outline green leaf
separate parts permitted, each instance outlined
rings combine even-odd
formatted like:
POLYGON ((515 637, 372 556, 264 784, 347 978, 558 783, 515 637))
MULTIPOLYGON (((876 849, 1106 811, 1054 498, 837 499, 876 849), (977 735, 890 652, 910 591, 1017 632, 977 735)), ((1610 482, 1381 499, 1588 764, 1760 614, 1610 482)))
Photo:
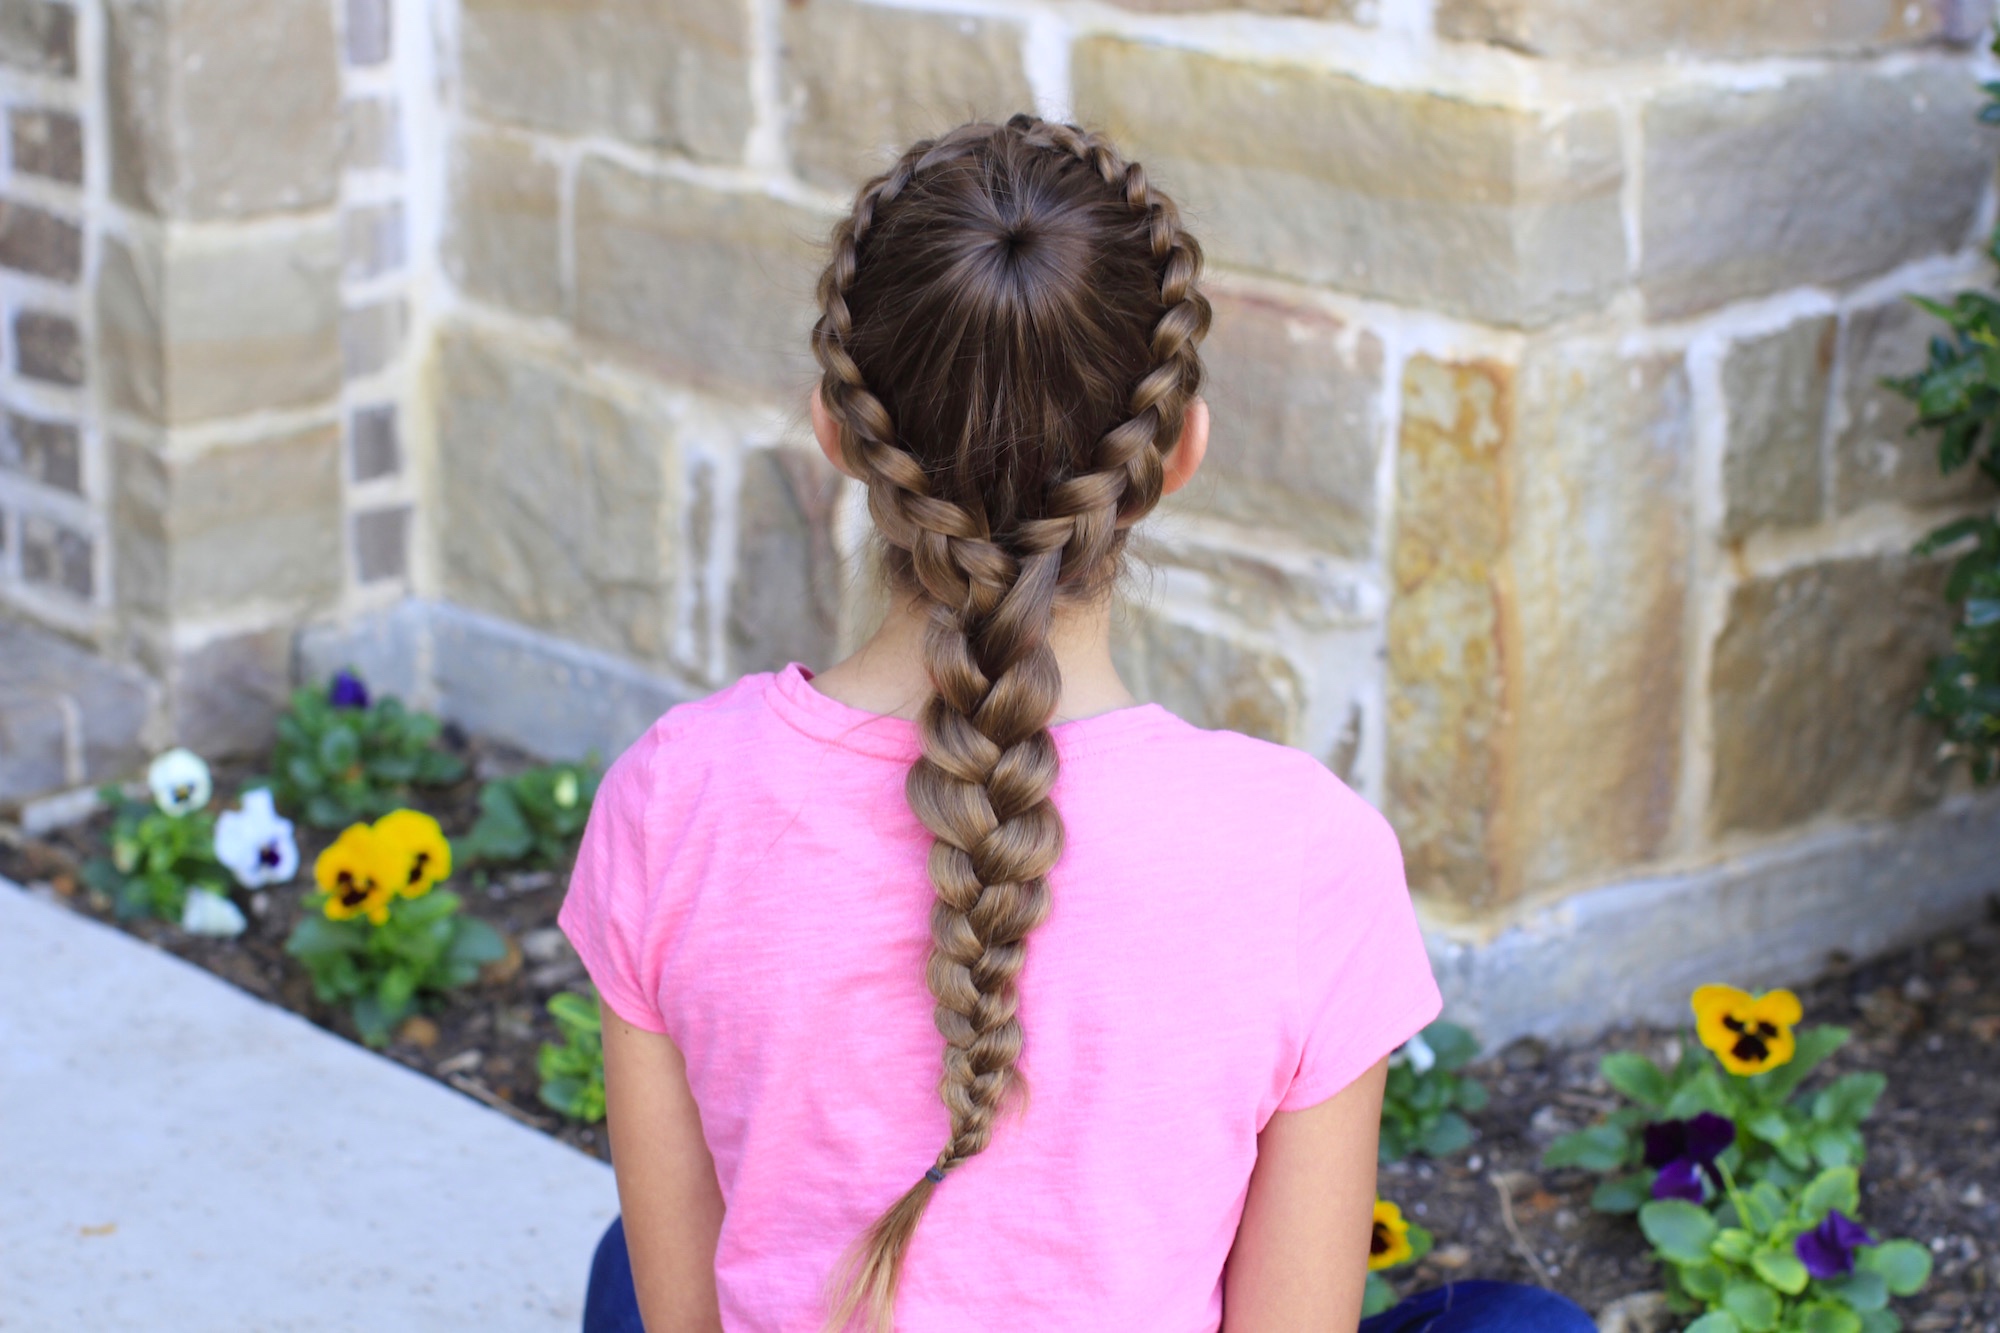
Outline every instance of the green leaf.
POLYGON ((1848 1029, 1831 1024, 1797 1030, 1794 1058, 1784 1066, 1752 1078, 1750 1082, 1773 1101, 1781 1101, 1788 1097, 1812 1071, 1828 1057, 1847 1043, 1851 1035, 1848 1029))
POLYGON ((456 920, 456 928, 447 951, 447 957, 455 962, 477 965, 495 961, 506 956, 507 950, 504 937, 490 925, 475 918, 461 917, 456 920))
POLYGON ((1840 1167, 1854 1165, 1861 1150, 1861 1141, 1858 1133, 1850 1129, 1819 1125, 1809 1133, 1808 1140, 1813 1158, 1823 1167, 1840 1167))
POLYGON ((303 958, 316 955, 356 953, 366 947, 366 927, 357 921, 332 921, 315 914, 302 917, 293 928, 284 946, 286 953, 303 958))
POLYGON ((1853 1310, 1828 1302, 1816 1302, 1805 1307, 1799 1312, 1798 1327, 1801 1333, 1862 1333, 1862 1320, 1853 1310))
POLYGON ((1861 1319, 1863 1333, 1901 1333, 1903 1326, 1899 1317, 1887 1310, 1877 1310, 1863 1313, 1861 1319))
POLYGON ((317 759, 322 770, 329 774, 342 774, 361 760, 360 740, 353 730, 345 725, 336 725, 321 735, 317 747, 317 759))
POLYGON ((1367 1276, 1361 1313, 1364 1318, 1388 1311, 1398 1302, 1393 1287, 1380 1274, 1371 1272, 1367 1276))
POLYGON ((1821 1289, 1835 1295, 1857 1311, 1872 1311, 1886 1307, 1890 1293, 1883 1275, 1872 1269, 1857 1267, 1856 1271, 1844 1277, 1821 1283, 1821 1289))
POLYGON ((1823 1171, 1808 1184, 1800 1197, 1799 1208, 1808 1225, 1816 1224, 1830 1212, 1837 1210, 1850 1216, 1858 1211, 1858 1174, 1853 1167, 1835 1167, 1823 1171))
POLYGON ((1615 1124, 1603 1122, 1577 1132, 1559 1137, 1550 1144, 1543 1156, 1543 1164, 1551 1168, 1576 1167, 1598 1172, 1613 1171, 1625 1166, 1631 1153, 1631 1139, 1626 1130, 1615 1124))
POLYGON ((1589 1205, 1596 1211, 1612 1214, 1634 1214, 1651 1196, 1651 1179, 1653 1174, 1651 1170, 1608 1178, 1600 1183, 1593 1192, 1589 1205))
POLYGON ((1678 1280, 1687 1293, 1705 1302, 1712 1302, 1720 1298, 1727 1276, 1726 1271, 1721 1265, 1705 1259, 1701 1263, 1681 1266, 1675 1269, 1678 1280))
POLYGON ((1718 1231, 1717 1224, 1706 1210, 1685 1200, 1653 1200, 1641 1207, 1639 1217, 1642 1232, 1661 1254, 1677 1263, 1695 1265, 1706 1261, 1709 1247, 1718 1231))
POLYGON ((1739 1191, 1737 1196, 1742 1202, 1746 1214, 1740 1219, 1745 1226, 1759 1236, 1768 1235, 1785 1215, 1788 1203, 1785 1195, 1769 1179, 1760 1181, 1747 1190, 1739 1191))
POLYGON ((1424 1131, 1419 1143, 1420 1150, 1434 1158, 1445 1158, 1457 1153, 1469 1145, 1473 1137, 1472 1129, 1464 1117, 1453 1111, 1445 1111, 1424 1131))
POLYGON ((1459 1078, 1454 1101, 1458 1110, 1468 1113, 1476 1113, 1485 1109, 1489 1103, 1489 1095, 1484 1085, 1473 1078, 1459 1078))
POLYGON ((1437 1067, 1452 1073, 1478 1056, 1479 1044, 1470 1031, 1454 1023, 1439 1019, 1424 1029, 1422 1035, 1437 1059, 1437 1067))
POLYGON ((1767 1333, 1776 1327, 1781 1307, 1778 1297, 1771 1289, 1760 1282, 1742 1279, 1727 1283, 1722 1293, 1722 1306, 1731 1313, 1748 1333, 1767 1333))
POLYGON ((1905 1297, 1915 1294, 1925 1286, 1931 1275, 1933 1261, 1930 1252, 1922 1245, 1908 1239, 1895 1239, 1873 1247, 1864 1248, 1857 1259, 1858 1266, 1880 1274, 1891 1294, 1905 1297))
POLYGON ((1748 1231, 1740 1227, 1725 1227, 1717 1234, 1710 1247, 1712 1253, 1728 1262, 1739 1264, 1748 1262, 1755 1243, 1755 1237, 1748 1231))
POLYGON ((1673 1093, 1665 1075, 1651 1059, 1634 1052, 1614 1052, 1605 1056, 1600 1063, 1600 1071, 1611 1086, 1629 1099, 1650 1107, 1662 1106, 1673 1093))
POLYGON ((1798 1295, 1806 1289, 1810 1276, 1803 1264, 1790 1249, 1769 1249, 1759 1251, 1750 1258, 1751 1268, 1768 1284, 1787 1295, 1798 1295))
POLYGON ((1887 1077, 1877 1071, 1847 1073, 1820 1091, 1813 1099, 1812 1112, 1814 1119, 1824 1124, 1851 1128, 1870 1116, 1887 1085, 1887 1077))
POLYGON ((1743 1126, 1749 1134, 1760 1140, 1779 1147, 1791 1141, 1794 1132, 1791 1122, 1784 1112, 1775 1107, 1761 1111, 1747 1119, 1743 1126))
POLYGON ((1734 1316, 1726 1311, 1715 1311, 1701 1317, 1687 1327, 1686 1333, 1743 1333, 1742 1326, 1734 1316))
POLYGON ((547 1010, 560 1026, 569 1031, 594 1034, 601 1033, 601 1012, 597 1003, 587 996, 568 990, 552 996, 547 1003, 547 1010))

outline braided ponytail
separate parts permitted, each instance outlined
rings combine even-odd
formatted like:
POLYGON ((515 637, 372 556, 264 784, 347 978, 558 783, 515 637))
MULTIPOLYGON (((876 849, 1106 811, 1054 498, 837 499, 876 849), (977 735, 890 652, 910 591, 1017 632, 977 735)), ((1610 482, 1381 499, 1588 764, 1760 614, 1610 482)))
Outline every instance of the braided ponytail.
POLYGON ((1196 349, 1209 324, 1209 305, 1195 286, 1202 254, 1172 205, 1101 136, 1019 115, 1003 126, 973 124, 917 144, 860 191, 850 215, 836 226, 813 338, 822 398, 849 469, 864 480, 891 576, 928 608, 924 655, 933 689, 919 716, 921 752, 905 784, 910 807, 935 839, 927 866, 935 892, 926 978, 945 1045, 940 1089, 951 1133, 926 1172, 863 1234, 836 1285, 829 1329, 845 1330, 858 1311, 871 1329, 888 1330, 907 1249, 934 1191, 949 1171, 987 1148, 998 1116, 1022 1081, 1017 985, 1026 939, 1050 910, 1049 875, 1063 849, 1063 823, 1050 797, 1059 769, 1050 726, 1063 685, 1049 638, 1057 606, 1105 596, 1115 578, 1128 529, 1159 501, 1165 452, 1176 443, 1202 373, 1196 349))

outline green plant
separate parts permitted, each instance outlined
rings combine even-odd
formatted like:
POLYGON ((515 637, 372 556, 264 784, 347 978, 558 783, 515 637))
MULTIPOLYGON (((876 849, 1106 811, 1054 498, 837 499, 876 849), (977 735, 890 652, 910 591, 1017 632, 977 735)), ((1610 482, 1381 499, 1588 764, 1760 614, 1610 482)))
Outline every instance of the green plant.
POLYGON ((1612 1052, 1600 1062, 1600 1073, 1630 1103, 1593 1126, 1553 1141, 1543 1157, 1547 1167, 1577 1167, 1609 1175, 1594 1192, 1592 1206, 1605 1212, 1633 1212, 1649 1198, 1676 1196, 1698 1201, 1718 1178, 1712 1164, 1719 1162, 1743 1180, 1790 1188, 1820 1169, 1860 1165, 1866 1150, 1860 1129, 1885 1087, 1884 1077, 1874 1072, 1850 1072, 1817 1091, 1801 1092, 1806 1076, 1850 1039, 1846 1028, 1827 1026, 1792 1030, 1800 1015, 1797 998, 1782 989, 1756 997, 1730 987, 1707 986, 1694 993, 1698 1043, 1688 1042, 1671 1071, 1634 1052, 1612 1052), (1747 1060, 1738 1054, 1745 1029, 1769 1033, 1747 1060), (1704 1116, 1726 1122, 1726 1132, 1706 1132, 1704 1116))
POLYGON ((284 948, 306 967, 320 1002, 346 1005, 363 1040, 372 1047, 386 1044, 396 1025, 424 999, 473 982, 482 966, 506 955, 506 942, 489 924, 462 915, 459 895, 435 887, 451 870, 449 848, 434 820, 418 812, 400 809, 371 825, 354 824, 318 857, 314 868, 319 891, 307 897, 309 913, 297 923, 284 948))
POLYGON ((1484 1085, 1460 1072, 1478 1053, 1478 1043, 1471 1033, 1458 1025, 1440 1020, 1427 1027, 1392 1058, 1385 1088, 1380 1137, 1380 1157, 1387 1163, 1417 1152, 1440 1158, 1459 1152, 1472 1141, 1472 1129, 1464 1115, 1482 1110, 1489 1101, 1484 1085))
MULTIPOLYGON (((1941 723, 1947 735, 1945 755, 1963 758, 1976 782, 1987 785, 2000 775, 2000 524, 1992 514, 1965 518, 1938 528, 1915 548, 1924 557, 1958 551, 1946 584, 1946 598, 1959 608, 1950 652, 1933 660, 1916 711, 1941 723)), ((1916 297, 1909 299, 1945 323, 1949 335, 1931 339, 1926 366, 1911 375, 1886 379, 1883 384, 1912 401, 1918 414, 1910 430, 1937 434, 1939 467, 1946 475, 1972 464, 1991 481, 2000 481, 2000 300, 1983 291, 1964 291, 1947 304, 1916 297)), ((2000 124, 2000 81, 1984 85, 1990 101, 1980 112, 1981 121, 2000 124)), ((2000 261, 2000 231, 1995 231, 1988 253, 2000 261)), ((1996 36, 1993 50, 2000 55, 2000 36, 1996 36)))
POLYGON ((1681 1199, 1653 1200, 1639 1210, 1639 1224, 1666 1269, 1669 1306, 1683 1313, 1701 1312, 1687 1333, 1896 1333, 1902 1322, 1886 1308, 1890 1297, 1913 1295, 1928 1281, 1932 1259, 1922 1246, 1904 1239, 1880 1244, 1851 1216, 1858 1210, 1858 1176, 1853 1166, 1831 1167, 1805 1181, 1784 1187, 1768 1179, 1742 1189, 1724 1167, 1722 1201, 1715 1210, 1681 1199))
POLYGON ((353 673, 342 671, 327 692, 306 688, 293 692, 289 711, 280 718, 269 783, 280 805, 316 827, 335 828, 356 820, 373 819, 406 803, 413 785, 435 786, 457 781, 466 771, 462 759, 436 747, 442 725, 433 715, 409 711, 393 695, 372 700, 353 673))
POLYGON ((226 898, 230 890, 229 877, 214 853, 214 816, 202 809, 176 815, 125 797, 117 787, 100 788, 99 798, 115 810, 110 858, 94 858, 85 864, 82 874, 85 884, 109 897, 120 920, 148 916, 171 921, 181 921, 190 891, 204 889, 226 898))
POLYGON ((454 852, 461 865, 480 863, 522 863, 549 866, 561 865, 573 853, 582 833, 601 777, 594 763, 550 765, 532 768, 515 776, 486 782, 479 794, 480 816, 469 834, 455 843, 454 852))
POLYGON ((569 1118, 591 1124, 602 1120, 606 1112, 601 1017, 594 988, 588 996, 566 991, 554 995, 546 1006, 563 1036, 562 1042, 543 1042, 538 1051, 539 1096, 542 1102, 569 1118))

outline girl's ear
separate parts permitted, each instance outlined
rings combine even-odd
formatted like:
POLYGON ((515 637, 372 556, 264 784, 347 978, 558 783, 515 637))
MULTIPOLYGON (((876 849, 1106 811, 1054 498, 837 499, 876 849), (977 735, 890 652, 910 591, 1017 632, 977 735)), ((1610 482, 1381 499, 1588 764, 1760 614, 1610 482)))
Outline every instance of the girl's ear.
POLYGON ((847 466, 842 456, 838 429, 823 403, 819 386, 816 382, 811 392, 810 403, 811 421, 815 438, 828 462, 839 472, 850 477, 854 476, 847 466))
POLYGON ((1173 494, 1187 485, 1199 468, 1205 456, 1209 437, 1209 410, 1205 399, 1198 396, 1191 401, 1185 414, 1183 430, 1180 438, 1164 460, 1163 494, 1173 494))

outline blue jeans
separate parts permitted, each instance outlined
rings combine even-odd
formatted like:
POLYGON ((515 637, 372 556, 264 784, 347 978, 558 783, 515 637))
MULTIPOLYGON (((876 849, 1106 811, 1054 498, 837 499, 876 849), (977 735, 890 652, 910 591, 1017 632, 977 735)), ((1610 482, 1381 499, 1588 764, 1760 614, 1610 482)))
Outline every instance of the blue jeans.
MULTIPOLYGON (((1542 1289, 1489 1281, 1466 1281, 1427 1291, 1363 1322, 1358 1333, 1595 1333, 1596 1324, 1584 1311, 1566 1299, 1542 1289)), ((592 1265, 583 1318, 583 1333, 643 1333, 621 1221, 614 1221, 599 1244, 592 1265)))

